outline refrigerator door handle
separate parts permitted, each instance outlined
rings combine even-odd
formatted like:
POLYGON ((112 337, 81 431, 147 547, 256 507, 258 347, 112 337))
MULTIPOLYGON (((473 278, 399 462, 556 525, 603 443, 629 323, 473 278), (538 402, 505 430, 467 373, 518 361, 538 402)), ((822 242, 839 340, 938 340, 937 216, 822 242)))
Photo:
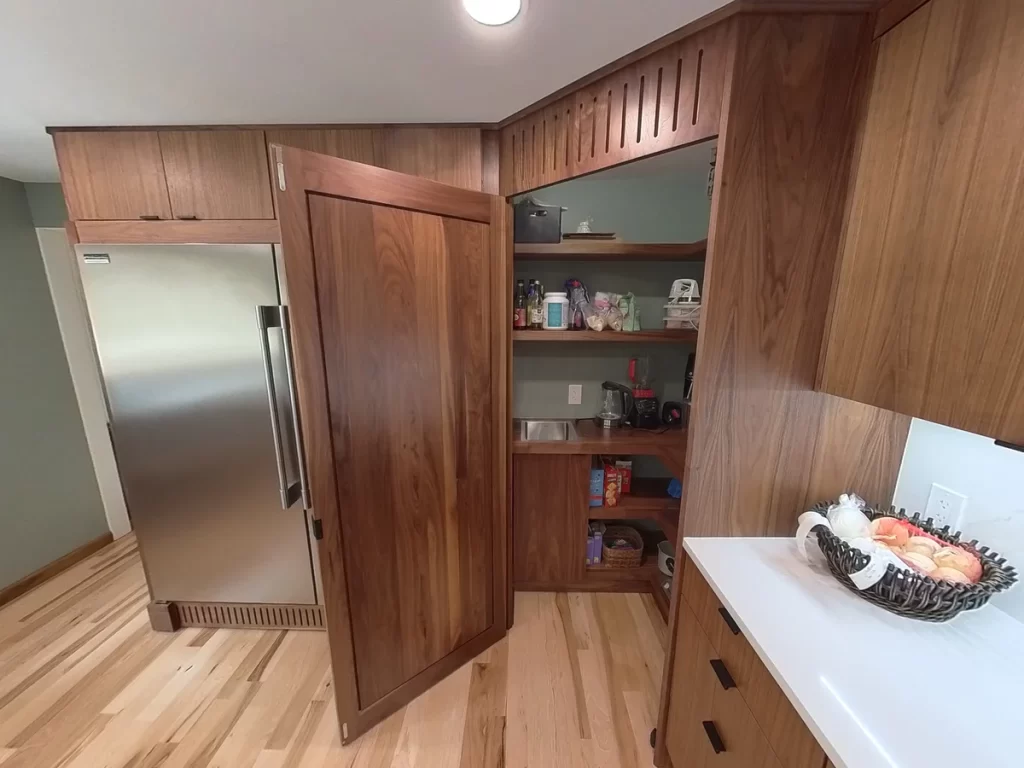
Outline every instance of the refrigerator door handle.
MULTIPOLYGON (((286 470, 277 395, 268 332, 269 328, 282 327, 280 307, 272 305, 258 305, 256 309, 266 384, 279 485, 281 504, 283 509, 289 509, 295 502, 299 494, 298 484, 289 487, 286 470)), ((287 340, 284 345, 287 349, 287 340)))
POLYGON ((298 468, 300 489, 303 510, 311 510, 313 506, 310 492, 303 431, 300 410, 296 392, 297 388, 293 355, 291 329, 289 311, 287 305, 278 307, 283 335, 283 346, 284 358, 288 380, 288 391, 293 419, 293 426, 298 468))

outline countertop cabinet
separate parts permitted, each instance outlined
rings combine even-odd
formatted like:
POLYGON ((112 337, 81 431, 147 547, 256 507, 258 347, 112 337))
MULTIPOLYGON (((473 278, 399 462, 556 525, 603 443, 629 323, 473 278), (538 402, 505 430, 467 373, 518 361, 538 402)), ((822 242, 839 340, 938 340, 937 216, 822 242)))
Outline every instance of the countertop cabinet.
POLYGON ((703 766, 747 768, 824 768, 826 755, 693 562, 688 558, 682 560, 681 600, 678 605, 678 621, 665 724, 665 746, 673 766, 689 768, 703 766))
POLYGON ((160 131, 159 138, 173 217, 179 219, 274 219, 275 215, 264 131, 250 130, 206 130, 202 131, 160 131))
POLYGON ((820 388, 829 393, 1014 443, 1024 443, 1024 324, 1024 153, 1020 132, 1024 111, 1020 90, 1024 77, 1024 4, 1009 1, 931 0, 878 40, 877 60, 861 134, 839 275, 834 286, 831 323, 820 373, 820 388))
POLYGON ((55 147, 61 174, 61 179, 70 217, 74 220, 125 220, 145 218, 169 219, 172 215, 158 131, 84 131, 80 132, 59 132, 54 134, 55 147))

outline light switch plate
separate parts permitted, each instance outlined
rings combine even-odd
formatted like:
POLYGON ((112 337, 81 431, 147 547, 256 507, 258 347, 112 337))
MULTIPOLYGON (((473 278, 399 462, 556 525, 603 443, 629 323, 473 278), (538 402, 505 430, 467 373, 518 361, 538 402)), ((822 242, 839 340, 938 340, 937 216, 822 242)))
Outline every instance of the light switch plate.
POLYGON ((568 405, 581 405, 582 401, 582 384, 570 384, 568 388, 568 405))

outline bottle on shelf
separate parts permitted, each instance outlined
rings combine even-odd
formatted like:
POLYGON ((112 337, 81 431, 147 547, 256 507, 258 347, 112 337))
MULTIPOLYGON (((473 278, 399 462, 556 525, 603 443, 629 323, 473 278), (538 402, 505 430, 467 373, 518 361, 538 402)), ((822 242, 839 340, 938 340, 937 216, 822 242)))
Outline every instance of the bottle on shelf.
POLYGON ((525 329, 527 326, 526 294, 523 280, 517 281, 514 303, 513 328, 517 329, 525 329))
POLYGON ((543 305, 542 301, 543 287, 539 282, 534 281, 533 289, 528 306, 528 325, 531 330, 539 330, 543 329, 543 305))

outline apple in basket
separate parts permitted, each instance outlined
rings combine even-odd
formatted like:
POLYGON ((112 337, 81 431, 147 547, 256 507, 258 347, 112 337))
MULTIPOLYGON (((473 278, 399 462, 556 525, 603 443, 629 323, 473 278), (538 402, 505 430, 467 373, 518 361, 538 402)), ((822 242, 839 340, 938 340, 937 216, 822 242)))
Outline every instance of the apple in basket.
POLYGON ((950 545, 944 542, 905 520, 891 517, 879 517, 870 523, 872 539, 895 554, 915 572, 946 582, 968 584, 977 583, 982 578, 983 572, 981 563, 975 555, 958 546, 950 545))

